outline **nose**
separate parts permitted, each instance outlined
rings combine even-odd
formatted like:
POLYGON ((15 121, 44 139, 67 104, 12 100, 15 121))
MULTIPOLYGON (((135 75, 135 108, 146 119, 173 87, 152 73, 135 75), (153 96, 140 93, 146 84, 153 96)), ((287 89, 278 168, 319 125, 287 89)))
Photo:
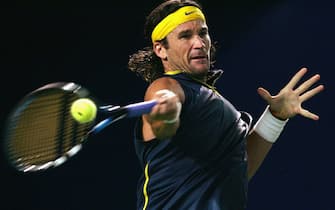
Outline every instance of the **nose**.
POLYGON ((195 37, 194 35, 193 42, 193 47, 196 48, 201 48, 205 47, 205 42, 203 38, 198 35, 196 35, 195 37))

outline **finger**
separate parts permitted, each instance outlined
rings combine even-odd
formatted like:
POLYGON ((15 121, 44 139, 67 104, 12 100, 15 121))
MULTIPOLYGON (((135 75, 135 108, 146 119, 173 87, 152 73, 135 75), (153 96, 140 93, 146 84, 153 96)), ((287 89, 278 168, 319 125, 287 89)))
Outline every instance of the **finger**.
POLYGON ((286 86, 286 88, 293 89, 299 81, 305 74, 307 72, 307 68, 302 68, 294 75, 286 86))
POLYGON ((156 104, 151 110, 150 115, 153 116, 157 115, 158 112, 159 114, 160 108, 160 104, 156 104))
POLYGON ((307 100, 317 94, 323 90, 324 90, 324 86, 322 85, 320 85, 306 92, 302 95, 300 97, 301 102, 303 102, 307 100))
POLYGON ((318 74, 315 75, 303 83, 295 90, 299 95, 304 92, 310 87, 314 84, 320 79, 320 75, 318 74))
POLYGON ((176 96, 177 95, 173 92, 169 90, 165 89, 160 89, 162 90, 157 91, 155 94, 158 100, 158 103, 164 103, 169 99, 176 96))
POLYGON ((169 90, 165 89, 162 89, 160 90, 155 93, 156 95, 156 96, 165 98, 169 98, 174 96, 177 95, 173 92, 169 90))
POLYGON ((310 112, 310 111, 303 109, 302 109, 300 113, 301 115, 307 118, 314 120, 319 120, 319 116, 315 114, 310 112))
POLYGON ((270 93, 265 89, 261 87, 260 86, 257 90, 258 93, 269 105, 272 99, 272 97, 270 93))

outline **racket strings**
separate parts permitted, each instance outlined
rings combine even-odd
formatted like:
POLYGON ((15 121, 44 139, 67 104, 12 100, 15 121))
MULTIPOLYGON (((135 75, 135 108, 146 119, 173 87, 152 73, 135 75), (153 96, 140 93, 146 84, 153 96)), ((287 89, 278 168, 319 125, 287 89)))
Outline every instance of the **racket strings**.
POLYGON ((41 165, 66 155, 67 152, 76 145, 80 144, 90 127, 90 124, 79 124, 74 121, 69 111, 72 102, 78 98, 75 95, 66 93, 63 91, 58 91, 51 94, 42 94, 34 98, 27 103, 24 108, 15 114, 9 130, 10 145, 8 145, 8 150, 10 154, 11 161, 23 168, 29 167, 35 165, 41 165))

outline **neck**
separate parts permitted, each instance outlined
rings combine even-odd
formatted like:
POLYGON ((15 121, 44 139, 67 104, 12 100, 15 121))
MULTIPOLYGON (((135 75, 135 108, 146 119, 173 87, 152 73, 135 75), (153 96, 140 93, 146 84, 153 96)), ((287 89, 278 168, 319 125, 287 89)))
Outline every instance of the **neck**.
POLYGON ((189 72, 187 72, 183 70, 169 70, 164 73, 167 75, 175 75, 180 73, 184 73, 187 74, 194 79, 201 82, 206 83, 206 80, 207 76, 201 75, 193 74, 189 72))

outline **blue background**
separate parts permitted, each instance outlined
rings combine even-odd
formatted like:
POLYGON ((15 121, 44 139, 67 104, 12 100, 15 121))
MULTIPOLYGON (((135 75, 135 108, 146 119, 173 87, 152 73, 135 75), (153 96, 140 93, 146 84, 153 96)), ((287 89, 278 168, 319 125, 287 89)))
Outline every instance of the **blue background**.
MULTIPOLYGON (((326 90, 304 103, 304 107, 319 115, 320 121, 314 121, 298 116, 290 120, 280 138, 249 185, 249 201, 248 210, 334 210, 334 191, 335 187, 334 156, 334 101, 335 21, 334 5, 331 0, 249 1, 245 0, 231 1, 202 1, 213 41, 219 41, 216 67, 224 69, 224 74, 217 85, 221 93, 239 109, 250 112, 256 120, 263 111, 266 105, 256 92, 257 87, 262 86, 275 95, 302 66, 309 69, 305 79, 317 73, 321 75, 320 84, 325 84, 326 90)), ((3 124, 12 107, 28 92, 50 82, 61 81, 73 81, 87 87, 93 95, 106 103, 124 105, 129 103, 141 101, 147 84, 127 69, 128 56, 144 46, 143 35, 143 26, 145 17, 157 1, 135 1, 125 0, 115 5, 106 1, 82 2, 32 3, 18 2, 1 9, 2 32, 1 57, 2 81, 1 124, 3 124)), ((0 164, 0 209, 7 210, 33 209, 38 210, 135 209, 135 194, 137 178, 141 172, 134 151, 132 139, 133 118, 113 125, 88 141, 83 150, 70 161, 58 168, 44 173, 22 175, 11 169, 2 158, 0 164)))

